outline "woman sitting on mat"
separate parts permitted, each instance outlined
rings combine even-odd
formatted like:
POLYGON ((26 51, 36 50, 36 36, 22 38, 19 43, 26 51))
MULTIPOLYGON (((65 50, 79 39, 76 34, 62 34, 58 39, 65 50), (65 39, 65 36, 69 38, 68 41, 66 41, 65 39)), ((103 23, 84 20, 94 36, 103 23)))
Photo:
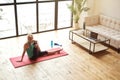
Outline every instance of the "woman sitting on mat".
POLYGON ((31 34, 30 33, 27 37, 28 41, 24 44, 24 48, 22 56, 20 61, 17 62, 21 62, 23 59, 25 53, 27 50, 27 54, 30 60, 34 60, 38 58, 39 57, 47 55, 56 53, 60 53, 60 52, 62 49, 61 48, 56 50, 46 51, 41 51, 41 50, 36 40, 33 39, 33 35, 31 34))

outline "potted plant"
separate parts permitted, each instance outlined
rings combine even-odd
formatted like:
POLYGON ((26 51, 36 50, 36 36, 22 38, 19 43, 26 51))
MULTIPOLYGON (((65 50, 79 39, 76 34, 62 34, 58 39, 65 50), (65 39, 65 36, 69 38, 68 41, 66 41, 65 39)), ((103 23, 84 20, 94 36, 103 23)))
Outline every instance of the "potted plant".
POLYGON ((68 5, 67 5, 70 10, 71 11, 73 15, 73 18, 75 25, 74 29, 75 28, 76 29, 80 28, 79 25, 80 13, 81 15, 82 11, 88 11, 90 9, 87 7, 85 7, 85 4, 87 0, 74 0, 74 4, 68 5))

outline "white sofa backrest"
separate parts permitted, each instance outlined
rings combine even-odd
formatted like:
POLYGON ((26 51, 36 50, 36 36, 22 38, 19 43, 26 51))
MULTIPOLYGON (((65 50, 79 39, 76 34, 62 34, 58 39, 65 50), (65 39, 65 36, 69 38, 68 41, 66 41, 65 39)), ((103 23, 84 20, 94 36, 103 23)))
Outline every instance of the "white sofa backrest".
POLYGON ((100 24, 105 26, 108 27, 109 27, 116 30, 120 31, 120 21, 114 19, 110 17, 102 15, 100 15, 100 24))
POLYGON ((115 25, 115 30, 120 31, 120 21, 117 21, 115 25))
POLYGON ((91 26, 98 25, 100 21, 99 20, 99 16, 97 15, 93 16, 91 16, 85 17, 85 25, 87 26, 91 26))
POLYGON ((104 27, 108 27, 114 29, 118 31, 120 31, 120 20, 116 20, 110 17, 103 15, 97 16, 99 15, 94 15, 96 16, 91 16, 85 17, 85 24, 86 26, 90 26, 99 25, 100 24, 106 26, 104 27))

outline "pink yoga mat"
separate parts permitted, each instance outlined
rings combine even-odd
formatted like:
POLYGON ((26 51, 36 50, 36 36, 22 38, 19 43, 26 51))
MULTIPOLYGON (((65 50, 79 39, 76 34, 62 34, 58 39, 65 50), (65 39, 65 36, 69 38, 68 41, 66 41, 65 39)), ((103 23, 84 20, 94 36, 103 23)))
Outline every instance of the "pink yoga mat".
MULTIPOLYGON (((62 52, 61 50, 59 54, 55 54, 47 56, 40 57, 35 60, 29 60, 28 56, 26 54, 24 57, 22 62, 16 62, 19 61, 21 58, 21 56, 10 58, 10 60, 14 67, 16 68, 28 65, 34 63, 43 61, 55 58, 68 55, 68 53, 66 53, 63 49, 62 52)), ((56 49, 58 49, 57 47, 56 49)), ((52 50, 53 50, 53 49, 52 48, 52 50)))

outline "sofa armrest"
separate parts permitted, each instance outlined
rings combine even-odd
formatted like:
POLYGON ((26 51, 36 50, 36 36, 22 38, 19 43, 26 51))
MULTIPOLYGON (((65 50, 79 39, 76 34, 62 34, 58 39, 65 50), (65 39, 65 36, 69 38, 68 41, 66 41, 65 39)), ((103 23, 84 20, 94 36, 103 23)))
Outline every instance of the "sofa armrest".
POLYGON ((97 15, 93 15, 95 16, 91 16, 85 17, 85 25, 88 26, 98 25, 99 23, 99 16, 97 15))

